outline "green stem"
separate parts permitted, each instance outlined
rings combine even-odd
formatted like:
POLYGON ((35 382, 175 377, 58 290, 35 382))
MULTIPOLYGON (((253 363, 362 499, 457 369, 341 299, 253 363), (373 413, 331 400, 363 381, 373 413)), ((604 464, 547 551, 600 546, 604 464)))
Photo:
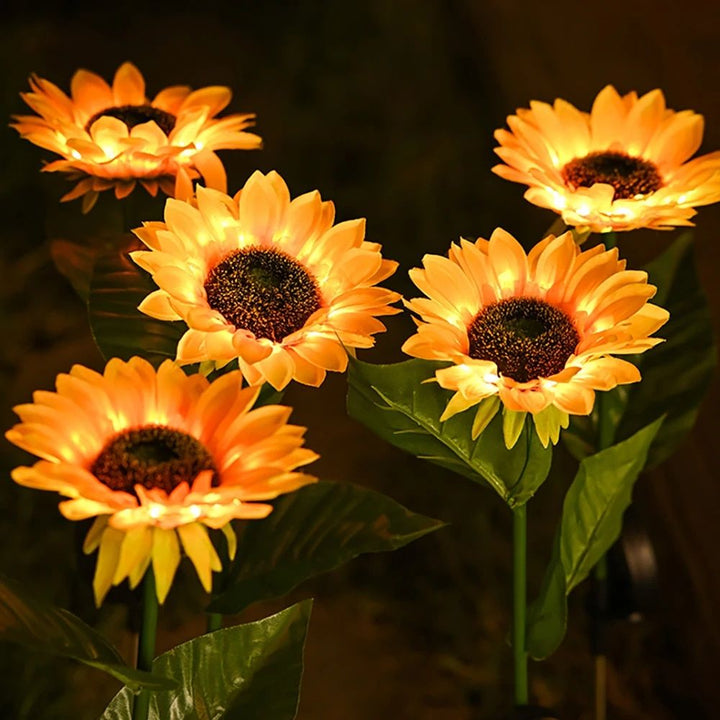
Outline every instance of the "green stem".
MULTIPOLYGON (((154 575, 152 567, 148 567, 143 583, 143 609, 139 640, 137 662, 137 669, 151 671, 154 657, 158 618, 158 605, 154 575)), ((133 720, 147 720, 148 716, 150 700, 150 691, 144 690, 135 696, 133 711, 133 720)))
MULTIPOLYGON (((594 619, 595 625, 593 639, 593 650, 595 658, 595 720, 606 720, 606 700, 607 669, 604 645, 604 630, 607 599, 607 556, 603 555, 598 561, 594 569, 595 585, 595 612, 599 615, 594 619)), ((598 452, 611 447, 614 441, 616 429, 608 410, 609 398, 606 394, 599 394, 598 399, 598 452)), ((614 247, 615 233, 608 233, 612 238, 612 245, 608 242, 607 247, 614 247)))
POLYGON ((208 613, 207 622, 207 633, 213 632, 222 628, 223 620, 222 614, 218 613, 208 613))
POLYGON ((526 646, 526 606, 527 584, 526 570, 527 564, 527 510, 524 503, 513 510, 513 615, 512 638, 514 669, 514 699, 517 706, 528 705, 528 660, 526 646))
POLYGON ((613 445, 615 433, 616 429, 612 418, 608 409, 610 397, 605 394, 600 393, 598 397, 598 451, 606 449, 613 445))
POLYGON ((617 244, 617 239, 615 231, 608 231, 610 232, 603 233, 601 237, 602 241, 605 246, 607 250, 614 248, 617 244))

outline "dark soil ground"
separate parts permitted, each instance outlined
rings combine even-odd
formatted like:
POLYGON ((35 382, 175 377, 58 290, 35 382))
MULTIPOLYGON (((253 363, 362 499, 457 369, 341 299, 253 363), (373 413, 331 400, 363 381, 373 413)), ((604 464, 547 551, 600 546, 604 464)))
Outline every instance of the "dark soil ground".
MULTIPOLYGON (((708 119, 703 151, 720 149, 720 88, 713 74, 720 62, 714 2, 544 3, 448 1, 265 3, 63 3, 2 6, 0 118, 26 111, 18 96, 32 71, 66 88, 76 67, 88 67, 108 77, 127 58, 142 68, 151 92, 175 83, 230 85, 236 92, 231 111, 255 111, 266 148, 261 153, 225 153, 233 193, 255 168, 280 170, 295 195, 316 188, 336 202, 338 219, 368 217, 368 237, 403 266, 389 285, 410 293, 406 272, 427 252, 443 253, 457 236, 487 236, 499 224, 532 245, 555 218, 522 200, 522 189, 492 175, 492 133, 517 106, 561 96, 586 109, 599 88, 612 81, 622 91, 664 88, 670 107, 695 109, 708 119)), ((295 591, 291 598, 251 610, 245 618, 259 618, 302 597, 315 596, 299 720, 497 720, 506 712, 511 682, 508 646, 510 579, 509 513, 491 493, 396 451, 344 416, 345 378, 335 375, 319 391, 294 387, 287 395, 296 422, 309 426, 308 445, 322 454, 315 473, 381 490, 412 509, 448 522, 450 526, 394 554, 364 557, 295 591)), ((720 644, 719 472, 716 382, 710 389, 697 428, 675 457, 639 482, 634 506, 656 549, 660 584, 644 623, 617 622, 609 637, 609 716, 615 720, 711 720, 720 700, 714 672, 720 644)), ((102 362, 91 340, 83 306, 51 263, 48 239, 81 223, 79 206, 57 208, 65 184, 38 172, 45 153, 0 129, 0 319, 0 415, 4 429, 15 421, 10 409, 78 361, 98 368, 102 362)), ((17 488, 6 473, 26 458, 4 442, 0 450, 0 570, 94 622, 132 656, 121 593, 111 596, 100 615, 92 610, 88 586, 91 568, 78 559, 77 529, 59 517, 54 497, 17 488)), ((95 671, 6 646, 0 653, 0 717, 33 720, 96 717, 118 687, 95 671)), ((588 647, 584 586, 571 597, 570 631, 564 645, 549 661, 531 667, 532 695, 566 720, 591 718, 593 666, 588 647)), ((559 451, 552 477, 531 504, 530 584, 537 590, 572 461, 559 451)), ((715 327, 720 323, 719 247, 720 206, 700 210, 696 239, 700 277, 710 300, 715 327)), ((189 573, 164 611, 160 651, 202 631, 193 613, 204 601, 189 573)), ((639 233, 622 241, 622 251, 638 265, 671 240, 671 234, 639 233)), ((400 317, 365 360, 400 360, 399 346, 410 331, 409 319, 400 317)), ((114 202, 104 197, 96 213, 114 202)))

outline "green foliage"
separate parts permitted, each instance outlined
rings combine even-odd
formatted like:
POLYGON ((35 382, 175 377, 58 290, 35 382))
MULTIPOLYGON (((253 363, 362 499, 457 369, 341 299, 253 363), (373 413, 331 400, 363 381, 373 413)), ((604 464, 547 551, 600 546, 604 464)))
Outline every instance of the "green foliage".
POLYGON ((439 419, 450 397, 450 393, 442 389, 434 382, 426 382, 442 364, 414 359, 392 365, 374 365, 352 359, 349 371, 348 411, 351 416, 365 425, 391 444, 421 458, 426 459, 481 484, 489 484, 511 508, 528 501, 547 476, 550 467, 552 450, 542 446, 530 423, 525 423, 513 450, 506 449, 503 432, 503 416, 498 412, 476 441, 472 441, 472 430, 475 414, 471 411, 460 413, 441 423, 439 419))
POLYGON ((363 553, 394 550, 443 526, 441 522, 411 512, 382 494, 349 484, 323 482, 302 488, 277 500, 270 516, 261 522, 253 521, 243 523, 237 532, 238 542, 237 555, 226 576, 223 591, 208 607, 211 612, 235 613, 257 601, 281 596, 306 579, 330 570, 363 553))
MULTIPOLYGON (((259 621, 213 632, 184 643, 157 657, 153 663, 153 671, 175 678, 180 686, 175 690, 156 692, 151 695, 148 720, 291 720, 296 716, 303 665, 302 656, 312 602, 304 601, 277 614, 259 621)), ((133 693, 126 687, 115 696, 100 720, 132 720, 133 693)))
POLYGON ((58 270, 70 283, 75 291, 83 301, 87 301, 89 296, 91 279, 96 258, 100 254, 111 251, 122 240, 117 236, 85 236, 74 239, 62 238, 53 238, 50 243, 50 251, 53 262, 58 270))
POLYGON ((546 572, 540 596, 529 609, 527 642, 530 655, 537 659, 545 658, 555 651, 564 637, 567 619, 567 595, 588 575, 595 564, 620 536, 623 513, 630 504, 633 486, 646 461, 649 449, 661 430, 662 417, 641 430, 628 439, 607 449, 583 459, 576 476, 565 496, 561 522, 556 535, 552 557, 546 572))
POLYGON ((121 248, 102 253, 96 258, 92 275, 88 300, 88 311, 91 329, 97 345, 105 358, 118 357, 125 359, 139 354, 156 366, 166 359, 175 357, 177 345, 186 328, 183 322, 170 322, 157 320, 143 314, 137 308, 141 301, 157 288, 148 274, 133 263, 127 253, 140 247, 139 241, 133 241, 121 248))
POLYGON ((160 674, 155 675, 128 667, 115 649, 98 633, 73 614, 32 597, 28 591, 6 578, 0 576, 0 639, 25 646, 35 650, 74 659, 111 675, 134 689, 144 687, 158 689, 174 687, 175 683, 160 674))
MULTIPOLYGON (((658 331, 657 336, 666 338, 666 342, 632 359, 642 373, 642 381, 602 394, 605 412, 616 429, 615 441, 623 440, 664 414, 666 418, 648 454, 647 467, 655 466, 671 455, 693 427, 703 398, 717 363, 717 355, 708 305, 696 273, 691 232, 680 235, 665 252, 646 266, 650 282, 659 288, 653 302, 670 311, 670 321, 658 331)), ((570 428, 563 436, 571 452, 579 459, 593 452, 598 446, 600 410, 598 402, 591 417, 573 416, 570 428)))

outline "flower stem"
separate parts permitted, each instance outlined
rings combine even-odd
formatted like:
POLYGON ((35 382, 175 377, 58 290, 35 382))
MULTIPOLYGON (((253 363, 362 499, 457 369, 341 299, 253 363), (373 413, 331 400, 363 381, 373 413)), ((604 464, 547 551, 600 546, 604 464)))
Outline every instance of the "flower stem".
POLYGON ((524 503, 513 510, 513 615, 512 640, 514 667, 514 698, 516 706, 528 705, 528 675, 526 643, 526 590, 527 580, 526 576, 527 556, 527 510, 524 503))
MULTIPOLYGON (((151 671, 154 657, 158 617, 158 604, 154 574, 151 566, 146 572, 143 584, 143 607, 138 649, 137 668, 141 670, 151 671)), ((133 720, 147 720, 148 716, 150 700, 150 691, 144 690, 135 696, 133 711, 133 720)))
POLYGON ((208 613, 207 622, 207 632, 209 633, 221 629, 223 620, 222 614, 218 613, 208 613))
POLYGON ((607 250, 614 248, 617 244, 617 239, 615 231, 610 231, 602 234, 602 239, 606 249, 607 250))
MULTIPOLYGON (((595 663, 595 720, 605 720, 607 704, 606 696, 607 674, 607 667, 604 637, 607 607, 607 556, 603 555, 598 561, 594 569, 595 587, 593 629, 592 649, 595 663)), ((598 398, 598 435, 597 450, 601 451, 612 446, 616 429, 609 411, 609 397, 602 393, 598 398)))

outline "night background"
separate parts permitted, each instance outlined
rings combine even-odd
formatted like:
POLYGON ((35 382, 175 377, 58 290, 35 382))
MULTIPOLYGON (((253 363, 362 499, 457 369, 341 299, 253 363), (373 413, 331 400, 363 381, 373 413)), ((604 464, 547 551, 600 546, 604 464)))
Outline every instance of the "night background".
MULTIPOLYGON (((314 189, 335 203, 337 220, 367 217, 367 240, 382 243, 385 256, 400 261, 401 268, 385 285, 409 296, 417 295, 406 274, 427 253, 443 254, 457 237, 486 237, 500 225, 529 247, 542 237, 556 216, 521 199, 524 188, 494 176, 493 133, 517 107, 561 97, 586 111, 600 88, 611 82, 622 93, 662 88, 671 109, 693 109, 706 117, 703 153, 720 149, 719 14, 716 3, 657 1, 598 3, 447 0, 447 2, 256 2, 173 4, 167 2, 6 4, 1 11, 0 117, 30 113, 19 96, 33 71, 68 91, 73 72, 82 66, 109 79, 125 59, 136 64, 145 77, 150 98, 166 85, 228 85, 235 95, 228 112, 255 112, 264 147, 260 152, 222 151, 232 195, 255 169, 280 171, 293 197, 314 189)), ((310 470, 322 479, 349 481, 382 491, 413 510, 444 520, 449 526, 393 554, 365 556, 295 591, 289 599, 254 607, 240 621, 262 617, 304 597, 315 597, 298 720, 479 720, 500 718, 512 679, 506 638, 510 620, 510 513, 494 494, 382 443, 345 413, 346 377, 332 374, 319 390, 292 385, 283 400, 296 408, 291 420, 308 427, 307 445, 323 456, 310 470)), ((715 669, 720 645, 720 501, 716 380, 708 391, 696 428, 673 458, 637 482, 632 520, 646 529, 657 555, 658 581, 640 623, 616 622, 608 639, 610 719, 704 720, 717 717, 720 698, 715 669)), ((49 240, 112 215, 116 201, 106 192, 88 218, 81 217, 79 201, 59 207, 58 198, 72 187, 63 179, 38 172, 48 154, 5 127, 0 131, 0 395, 3 432, 16 421, 11 409, 77 362, 98 368, 104 365, 89 333, 84 307, 51 262, 49 240)), ((132 599, 127 589, 113 592, 100 612, 93 610, 90 586, 93 560, 79 555, 80 529, 60 516, 55 495, 23 489, 11 482, 8 471, 29 458, 4 440, 0 444, 0 571, 92 622, 131 656, 132 599)), ((0 654, 0 717, 39 720, 97 717, 120 685, 100 672, 3 644, 0 654)), ((570 598, 570 631, 561 649, 545 663, 531 663, 531 695, 565 719, 591 718, 593 669, 588 643, 585 582, 570 598)), ((530 597, 539 588, 562 498, 575 466, 560 446, 550 478, 530 505, 530 597)), ((720 332, 720 205, 699 208, 695 241, 699 276, 710 303, 716 333, 720 332)), ((160 652, 203 631, 196 612, 205 603, 194 575, 184 571, 161 616, 160 652)), ((655 256, 678 232, 640 232, 619 236, 620 251, 634 268, 655 256)), ((360 356, 373 363, 401 360, 400 346, 413 327, 406 314, 390 318, 376 349, 360 356)))

